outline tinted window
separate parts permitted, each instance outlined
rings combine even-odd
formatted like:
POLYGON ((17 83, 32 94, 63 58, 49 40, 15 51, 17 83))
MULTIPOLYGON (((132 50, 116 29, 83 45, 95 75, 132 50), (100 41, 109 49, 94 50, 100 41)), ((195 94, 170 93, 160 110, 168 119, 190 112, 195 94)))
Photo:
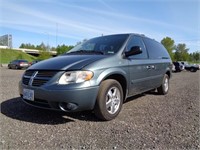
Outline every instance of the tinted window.
POLYGON ((149 54, 149 58, 152 59, 169 59, 170 57, 167 51, 162 44, 158 43, 158 42, 148 38, 143 38, 145 44, 149 54))
POLYGON ((113 54, 117 53, 122 46, 126 40, 128 38, 129 34, 118 34, 120 35, 115 35, 103 36, 91 39, 79 45, 78 45, 68 52, 69 53, 73 52, 77 52, 81 50, 88 51, 100 51, 104 53, 105 54, 113 54))
POLYGON ((19 62, 29 62, 26 60, 19 60, 19 62))
POLYGON ((17 63, 17 60, 15 60, 10 63, 14 63, 13 64, 17 63))
POLYGON ((130 58, 137 59, 144 59, 148 58, 146 49, 143 42, 141 37, 136 36, 132 36, 127 45, 127 47, 126 51, 130 51, 132 47, 137 46, 138 46, 142 49, 142 53, 140 54, 135 55, 131 56, 130 57, 130 58))

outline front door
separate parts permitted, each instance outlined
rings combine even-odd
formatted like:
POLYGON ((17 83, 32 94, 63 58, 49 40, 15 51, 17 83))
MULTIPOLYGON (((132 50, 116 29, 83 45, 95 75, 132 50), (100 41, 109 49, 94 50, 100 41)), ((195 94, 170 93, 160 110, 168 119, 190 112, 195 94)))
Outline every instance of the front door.
POLYGON ((150 62, 149 61, 147 52, 141 37, 135 35, 131 37, 127 45, 126 50, 126 51, 130 51, 131 47, 138 46, 142 49, 142 53, 128 57, 127 59, 129 63, 129 92, 128 94, 129 96, 137 94, 148 90, 151 89, 152 85, 151 85, 149 76, 151 71, 151 69, 149 65, 150 62))

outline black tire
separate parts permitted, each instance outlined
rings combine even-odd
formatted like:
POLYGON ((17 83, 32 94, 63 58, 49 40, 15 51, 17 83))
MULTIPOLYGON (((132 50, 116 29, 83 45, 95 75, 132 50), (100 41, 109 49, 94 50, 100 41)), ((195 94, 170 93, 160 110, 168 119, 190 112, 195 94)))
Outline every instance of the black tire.
POLYGON ((166 73, 163 78, 161 86, 157 88, 158 94, 162 95, 166 95, 168 93, 169 89, 169 77, 166 73))
POLYGON ((18 68, 17 64, 15 67, 16 71, 18 68))
POLYGON ((114 119, 119 113, 121 110, 123 103, 123 91, 121 86, 120 83, 115 80, 111 79, 107 79, 109 80, 106 80, 101 83, 97 98, 94 110, 95 114, 98 118, 102 120, 107 121, 114 119), (117 95, 114 96, 114 90, 117 95), (110 94, 112 94, 111 96, 110 98, 110 94), (113 94, 112 92, 113 90, 113 94))
POLYGON ((11 69, 11 67, 12 66, 8 65, 8 69, 11 69))
POLYGON ((192 72, 196 72, 198 70, 196 69, 192 67, 193 68, 190 68, 191 73, 192 72))

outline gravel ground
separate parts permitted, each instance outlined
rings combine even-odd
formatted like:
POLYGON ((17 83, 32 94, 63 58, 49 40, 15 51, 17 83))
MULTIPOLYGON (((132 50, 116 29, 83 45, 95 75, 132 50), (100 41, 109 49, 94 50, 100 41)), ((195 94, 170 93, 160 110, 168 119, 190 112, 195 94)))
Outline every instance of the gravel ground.
POLYGON ((154 93, 143 94, 131 98, 124 104, 121 112, 116 119, 108 122, 102 122, 97 120, 93 114, 89 112, 73 113, 68 113, 38 109, 27 105, 20 100, 18 93, 18 83, 24 71, 25 70, 10 70, 1 67, 0 70, 1 78, 0 89, 1 115, 1 138, 0 149, 84 149, 156 149, 200 149, 199 138, 199 131, 200 95, 199 84, 200 78, 199 71, 195 73, 188 72, 174 73, 170 83, 170 92, 165 96, 161 96, 154 93))

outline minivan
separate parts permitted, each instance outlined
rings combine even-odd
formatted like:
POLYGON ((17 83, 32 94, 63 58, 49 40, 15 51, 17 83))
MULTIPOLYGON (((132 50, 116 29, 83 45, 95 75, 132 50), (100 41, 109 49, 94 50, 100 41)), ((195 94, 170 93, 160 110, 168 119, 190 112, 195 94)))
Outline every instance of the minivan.
POLYGON ((37 63, 26 70, 19 84, 19 91, 23 101, 29 104, 37 107, 72 112, 88 110, 94 111, 95 115, 102 120, 112 120, 118 115, 122 108, 122 105, 127 98, 145 92, 156 89, 159 94, 164 95, 168 93, 169 89, 169 80, 171 77, 172 61, 167 51, 162 44, 143 35, 137 34, 117 34, 115 35, 110 35, 93 38, 82 43, 76 46, 65 54, 49 59, 37 63))

